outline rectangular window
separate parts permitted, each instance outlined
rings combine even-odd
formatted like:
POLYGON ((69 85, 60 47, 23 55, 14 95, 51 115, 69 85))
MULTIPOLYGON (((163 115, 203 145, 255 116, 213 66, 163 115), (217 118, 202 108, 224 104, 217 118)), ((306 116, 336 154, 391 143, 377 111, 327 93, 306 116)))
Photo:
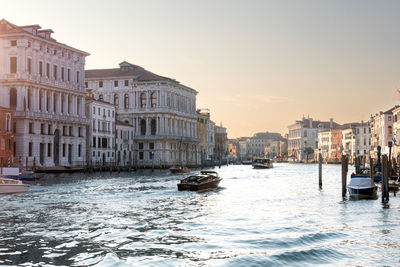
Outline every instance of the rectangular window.
POLYGON ((80 81, 80 73, 78 70, 76 73, 76 82, 79 83, 80 81))
POLYGON ((48 135, 51 135, 52 133, 52 127, 49 123, 48 128, 48 135))
POLYGON ((69 128, 69 136, 73 136, 73 128, 71 125, 69 128))
POLYGON ((114 81, 114 87, 118 87, 118 81, 114 81))
POLYGON ((78 136, 81 137, 82 137, 81 128, 82 127, 78 127, 78 136))
POLYGON ((49 78, 50 78, 50 64, 48 63, 46 63, 46 77, 49 78))
POLYGON ((78 147, 78 157, 81 157, 81 144, 79 144, 78 147))
POLYGON ((71 71, 69 68, 67 71, 67 80, 70 81, 70 76, 71 78, 70 73, 71 75, 71 71))
POLYGON ((28 74, 31 74, 32 72, 32 60, 33 59, 29 58, 27 60, 27 70, 28 74))
POLYGON ((65 68, 63 67, 61 67, 61 80, 64 81, 65 79, 65 68))
POLYGON ((64 126, 63 127, 63 136, 66 136, 66 128, 68 127, 64 126))
POLYGON ((103 86, 103 81, 99 81, 99 87, 102 88, 103 86))
POLYGON ((46 156, 51 157, 51 152, 52 144, 50 143, 48 143, 48 152, 47 150, 48 154, 47 152, 48 155, 46 156))
POLYGON ((62 147, 62 156, 65 157, 66 153, 66 144, 63 144, 62 147))
POLYGON ((139 149, 143 149, 144 146, 143 143, 139 143, 139 149))
POLYGON ((33 143, 31 142, 29 142, 28 147, 28 156, 31 157, 32 157, 32 153, 33 143))
POLYGON ((43 63, 41 60, 39 63, 39 74, 42 78, 43 74, 43 63))
POLYGON ((124 83, 125 86, 128 86, 129 85, 129 81, 127 80, 125 80, 124 83))
POLYGON ((143 157, 144 153, 143 152, 139 152, 139 159, 142 160, 143 160, 144 156, 143 157))
POLYGON ((154 149, 154 143, 149 143, 149 149, 154 149))
POLYGON ((88 88, 88 82, 85 82, 85 88, 88 88))
POLYGON ((11 46, 17 46, 17 41, 15 40, 11 40, 11 44, 10 42, 11 46))
POLYGON ((45 134, 44 131, 45 126, 42 122, 41 127, 41 134, 44 135, 45 134))
POLYGON ((17 73, 17 57, 10 57, 10 73, 17 73))
POLYGON ((53 76, 56 81, 58 77, 57 76, 57 65, 54 65, 53 68, 53 76))
POLYGON ((93 147, 96 147, 96 137, 93 137, 93 147))
POLYGON ((33 129, 33 123, 29 123, 29 134, 34 134, 33 129))

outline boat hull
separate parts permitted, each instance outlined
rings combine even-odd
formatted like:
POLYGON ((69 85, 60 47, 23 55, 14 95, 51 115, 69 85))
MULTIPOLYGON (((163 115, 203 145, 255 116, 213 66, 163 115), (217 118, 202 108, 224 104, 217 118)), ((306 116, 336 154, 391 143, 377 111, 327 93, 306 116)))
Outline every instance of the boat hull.
POLYGON ((252 165, 254 169, 268 169, 273 167, 272 164, 254 164, 252 165))
POLYGON ((180 183, 177 185, 178 189, 178 191, 201 191, 215 189, 217 188, 221 180, 222 179, 214 179, 214 180, 207 182, 198 184, 196 183, 180 183))
POLYGON ((348 187, 349 194, 351 198, 362 199, 376 199, 377 197, 377 186, 369 188, 364 188, 348 187))
POLYGON ((13 185, 11 184, 0 184, 0 194, 7 194, 20 193, 24 193, 28 191, 28 185, 20 184, 13 185))

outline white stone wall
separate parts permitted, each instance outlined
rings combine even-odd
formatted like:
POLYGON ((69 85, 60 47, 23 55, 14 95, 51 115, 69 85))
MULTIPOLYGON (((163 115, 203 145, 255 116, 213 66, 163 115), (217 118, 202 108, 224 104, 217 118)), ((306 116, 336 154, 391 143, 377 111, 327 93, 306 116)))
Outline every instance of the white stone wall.
POLYGON ((87 139, 88 147, 88 161, 90 161, 93 166, 97 166, 104 165, 109 166, 115 162, 115 120, 116 116, 115 109, 114 105, 97 101, 92 100, 88 100, 86 106, 87 104, 87 114, 90 120, 89 131, 89 138, 87 139), (106 139, 107 145, 103 147, 103 139, 106 139))
POLYGON ((47 40, 31 34, 20 33, 12 35, 0 34, 0 105, 15 109, 15 119, 17 123, 17 130, 15 134, 16 150, 16 161, 23 165, 27 162, 29 166, 53 166, 57 165, 74 166, 85 165, 86 145, 85 128, 88 122, 85 115, 85 106, 84 74, 85 58, 88 54, 52 40, 47 40), (10 73, 10 57, 17 57, 17 73, 10 73), (58 152, 54 151, 54 142, 56 129, 61 133, 58 152), (50 128, 51 132, 46 131, 44 135, 40 130, 41 123, 50 128), (71 136, 62 134, 64 127, 71 128, 71 136), (29 132, 29 123, 33 123, 35 131, 29 132), (13 105, 13 93, 14 89, 17 96, 15 105, 13 105), (59 153, 59 163, 54 158, 54 152, 59 153), (29 154, 29 143, 32 143, 32 150, 29 154), (50 143, 51 149, 49 155, 47 151, 50 143), (78 127, 82 132, 80 137, 78 134, 78 127), (44 152, 40 151, 41 142, 44 152), (42 73, 40 73, 40 64, 42 64, 42 73), (49 73, 47 73, 47 64, 49 64, 49 73), (12 45, 15 40, 17 45, 12 45), (68 80, 68 69, 70 74, 68 80))
POLYGON ((117 123, 116 128, 116 138, 115 136, 116 144, 116 158, 117 166, 134 166, 134 161, 136 160, 135 156, 134 137, 134 127, 126 125, 121 125, 117 123))
POLYGON ((122 121, 132 124, 134 128, 135 145, 134 158, 138 160, 134 163, 140 166, 151 166, 153 161, 148 155, 148 148, 152 143, 156 147, 155 155, 161 165, 184 164, 191 165, 195 163, 198 140, 197 136, 196 91, 192 89, 173 82, 163 81, 141 82, 132 80, 132 77, 120 77, 108 78, 106 77, 102 79, 87 79, 88 84, 88 88, 92 90, 96 98, 101 98, 116 105, 117 118, 122 121), (151 131, 152 121, 156 123, 155 132, 151 131), (141 96, 144 95, 146 100, 143 107, 141 103, 141 96), (139 143, 143 143, 143 149, 139 149, 139 143), (118 81, 118 86, 114 86, 114 81, 118 81), (125 86, 125 80, 128 80, 128 86, 125 86), (140 152, 143 152, 143 160, 140 156, 140 152), (142 128, 142 120, 146 126, 142 128), (100 87, 100 82, 103 82, 103 87, 100 87), (152 103, 152 97, 153 93, 155 97, 152 103))

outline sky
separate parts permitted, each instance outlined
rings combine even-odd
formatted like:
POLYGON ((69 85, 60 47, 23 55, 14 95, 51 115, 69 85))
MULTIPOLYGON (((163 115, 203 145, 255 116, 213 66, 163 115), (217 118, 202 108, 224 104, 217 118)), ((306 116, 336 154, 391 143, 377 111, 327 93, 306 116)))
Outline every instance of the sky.
POLYGON ((337 123, 344 123, 368 120, 371 115, 400 103, 394 100, 394 92, 400 88, 400 1, 372 0, 331 0, 277 1, 259 0, 240 1, 230 0, 149 0, 143 1, 129 0, 97 1, 87 0, 50 1, 38 0, 32 1, 0 0, 0 17, 20 26, 34 24, 55 30, 53 36, 58 41, 90 53, 86 61, 86 69, 103 68, 116 68, 120 62, 125 61, 141 66, 154 73, 173 78, 198 91, 197 108, 210 108, 212 121, 227 128, 229 139, 265 131, 287 133, 287 126, 304 117, 322 120, 333 118, 337 123))

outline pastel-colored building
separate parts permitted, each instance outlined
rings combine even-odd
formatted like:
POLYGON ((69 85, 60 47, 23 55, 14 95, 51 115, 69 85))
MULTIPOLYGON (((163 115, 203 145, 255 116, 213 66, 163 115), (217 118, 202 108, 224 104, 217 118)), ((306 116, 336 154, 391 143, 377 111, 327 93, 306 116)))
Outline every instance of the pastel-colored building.
POLYGON ((0 167, 12 166, 18 163, 16 158, 14 158, 14 148, 16 144, 14 141, 13 128, 14 123, 13 120, 13 111, 7 108, 0 107, 0 163, 0 167))

